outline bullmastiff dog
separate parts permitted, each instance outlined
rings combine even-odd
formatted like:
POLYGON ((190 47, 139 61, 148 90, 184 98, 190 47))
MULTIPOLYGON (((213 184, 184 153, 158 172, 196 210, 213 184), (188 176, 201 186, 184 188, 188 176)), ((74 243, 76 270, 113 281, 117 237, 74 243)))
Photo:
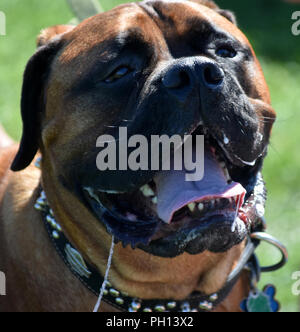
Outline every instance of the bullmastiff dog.
POLYGON ((275 114, 270 104, 270 95, 259 63, 246 37, 238 28, 233 14, 206 0, 178 1, 150 0, 137 3, 126 4, 88 19, 77 26, 57 26, 44 30, 38 39, 39 48, 29 61, 25 70, 21 104, 23 135, 20 145, 2 149, 0 155, 0 204, 1 211, 0 234, 0 270, 6 274, 6 296, 0 297, 0 311, 92 311, 97 298, 83 278, 88 279, 91 274, 99 275, 99 290, 105 274, 113 236, 115 246, 107 285, 101 306, 101 311, 161 311, 175 308, 179 311, 240 311, 240 303, 249 293, 249 275, 243 271, 227 291, 223 292, 228 277, 238 263, 246 245, 246 239, 261 212, 265 197, 260 173, 267 150, 275 114), (100 172, 95 163, 99 150, 96 145, 98 136, 108 134, 118 138, 118 127, 127 127, 129 135, 205 135, 205 175, 200 182, 185 182, 182 172, 168 171, 121 170, 100 172), (67 240, 66 249, 73 271, 57 253, 52 242, 59 241, 63 235, 67 240), (45 217, 56 229, 50 242, 44 222, 45 217), (44 208, 46 198, 50 217, 34 207, 44 208), (199 308, 191 305, 193 296, 201 298, 199 308), (38 155, 42 156, 40 170, 34 163, 38 155), (117 300, 106 300, 106 293, 117 300), (203 301, 206 295, 211 300, 203 301))

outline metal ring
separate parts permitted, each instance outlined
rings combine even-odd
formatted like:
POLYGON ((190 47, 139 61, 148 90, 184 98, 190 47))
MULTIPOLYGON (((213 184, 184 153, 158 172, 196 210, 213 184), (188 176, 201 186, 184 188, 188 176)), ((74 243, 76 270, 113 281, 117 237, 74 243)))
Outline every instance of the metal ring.
POLYGON ((256 232, 251 234, 251 238, 255 240, 266 242, 272 245, 281 251, 282 257, 281 261, 277 264, 271 266, 263 267, 261 268, 261 272, 272 272, 278 270, 284 266, 287 263, 288 259, 288 252, 286 247, 274 237, 266 233, 262 232, 256 232))

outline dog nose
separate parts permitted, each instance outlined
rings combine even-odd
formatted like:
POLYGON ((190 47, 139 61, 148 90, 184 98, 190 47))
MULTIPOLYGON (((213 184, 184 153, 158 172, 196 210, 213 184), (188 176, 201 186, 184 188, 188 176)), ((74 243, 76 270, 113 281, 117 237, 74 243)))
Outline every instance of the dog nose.
POLYGON ((189 58, 182 60, 178 60, 171 65, 164 74, 162 81, 163 86, 168 89, 169 93, 176 95, 180 99, 185 99, 194 88, 198 85, 200 89, 204 88, 212 90, 218 89, 222 87, 224 82, 225 74, 221 67, 217 64, 205 58, 198 57, 196 58, 189 58))

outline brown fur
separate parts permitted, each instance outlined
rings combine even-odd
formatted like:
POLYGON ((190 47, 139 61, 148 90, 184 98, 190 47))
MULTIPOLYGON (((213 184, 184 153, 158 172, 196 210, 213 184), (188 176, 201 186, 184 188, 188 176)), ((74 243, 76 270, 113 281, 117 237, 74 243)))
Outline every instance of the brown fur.
POLYGON ((11 145, 13 144, 13 140, 8 136, 0 124, 0 149, 11 145))
POLYGON ((53 38, 61 35, 73 29, 74 27, 75 26, 67 25, 58 25, 56 26, 50 27, 41 31, 41 32, 37 39, 37 46, 39 47, 44 45, 51 41, 53 38))
MULTIPOLYGON (((32 165, 17 174, 8 169, 16 152, 16 146, 0 150, 0 268, 7 276, 7 296, 0 298, 0 311, 91 311, 97 299, 71 273, 58 256, 48 238, 39 212, 35 211, 33 206, 38 195, 38 189, 41 182, 46 192, 51 206, 65 233, 74 246, 104 275, 111 241, 111 237, 85 206, 63 187, 57 176, 61 166, 68 160, 72 161, 76 156, 73 147, 79 145, 83 150, 88 142, 82 142, 81 137, 91 127, 94 120, 78 116, 83 108, 90 107, 91 111, 94 106, 87 101, 79 101, 72 103, 72 113, 65 103, 64 97, 73 83, 77 80, 79 73, 88 70, 93 64, 99 52, 103 55, 104 51, 99 46, 103 40, 119 32, 120 27, 116 21, 113 29, 103 26, 101 35, 94 28, 106 15, 108 20, 113 20, 116 13, 124 9, 124 5, 112 11, 89 19, 76 28, 56 27, 44 31, 39 39, 39 45, 46 43, 58 34, 64 33, 61 38, 67 44, 54 59, 46 90, 47 99, 41 125, 40 149, 43 156, 42 173, 32 165), (90 61, 79 62, 82 57, 88 57, 90 61)), ((156 257, 139 250, 134 250, 117 245, 113 256, 110 280, 115 287, 128 293, 132 296, 146 299, 157 298, 185 299, 191 292, 198 290, 209 294, 218 291, 224 284, 227 277, 237 263, 244 247, 244 243, 223 254, 214 254, 207 252, 194 256, 187 254, 171 259, 156 257)), ((131 19, 126 19, 126 25, 142 24, 150 43, 160 43, 161 50, 167 47, 160 37, 160 30, 145 19, 145 13, 134 4, 127 5, 129 11, 138 13, 131 19)), ((248 292, 249 285, 248 274, 240 278, 229 297, 215 311, 240 312, 239 305, 248 292)), ((216 22, 232 33, 243 42, 248 43, 246 37, 231 23, 208 8, 203 6, 202 13, 211 15, 216 22)), ((257 94, 268 104, 269 94, 258 61, 254 68, 257 81, 257 94)), ((101 120, 103 125, 113 123, 116 112, 112 110, 110 120, 105 115, 101 120)), ((101 311, 115 311, 110 305, 103 304, 101 311)))

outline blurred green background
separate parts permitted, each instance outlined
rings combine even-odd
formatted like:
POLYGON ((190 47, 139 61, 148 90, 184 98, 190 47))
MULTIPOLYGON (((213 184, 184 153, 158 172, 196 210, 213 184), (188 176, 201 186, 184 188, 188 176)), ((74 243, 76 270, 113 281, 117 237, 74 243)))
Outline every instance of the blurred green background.
MULTIPOLYGON (((300 138, 300 37, 293 36, 291 32, 292 21, 291 17, 293 12, 300 9, 300 5, 289 5, 280 0, 220 0, 216 2, 222 7, 233 10, 237 16, 239 25, 249 38, 261 61, 271 92, 273 105, 278 114, 278 120, 274 129, 269 155, 266 161, 264 173, 269 191, 269 197, 266 214, 269 232, 278 238, 288 247, 291 259, 285 268, 277 272, 264 275, 260 286, 270 283, 275 284, 278 290, 278 297, 282 304, 282 311, 298 311, 300 299, 292 294, 291 289, 293 282, 291 276, 294 271, 300 271, 300 156, 298 144, 300 138)), ((1 0, 0 10, 6 14, 7 26, 7 36, 0 36, 0 122, 14 139, 19 140, 21 133, 21 125, 19 111, 20 94, 22 79, 22 74, 27 61, 35 49, 35 39, 41 29, 52 25, 70 22, 73 16, 65 0, 1 0)), ((276 261, 279 257, 277 252, 267 246, 262 246, 258 253, 262 264, 270 264, 276 261)), ((107 10, 125 1, 113 0, 102 0, 101 5, 107 10)))

